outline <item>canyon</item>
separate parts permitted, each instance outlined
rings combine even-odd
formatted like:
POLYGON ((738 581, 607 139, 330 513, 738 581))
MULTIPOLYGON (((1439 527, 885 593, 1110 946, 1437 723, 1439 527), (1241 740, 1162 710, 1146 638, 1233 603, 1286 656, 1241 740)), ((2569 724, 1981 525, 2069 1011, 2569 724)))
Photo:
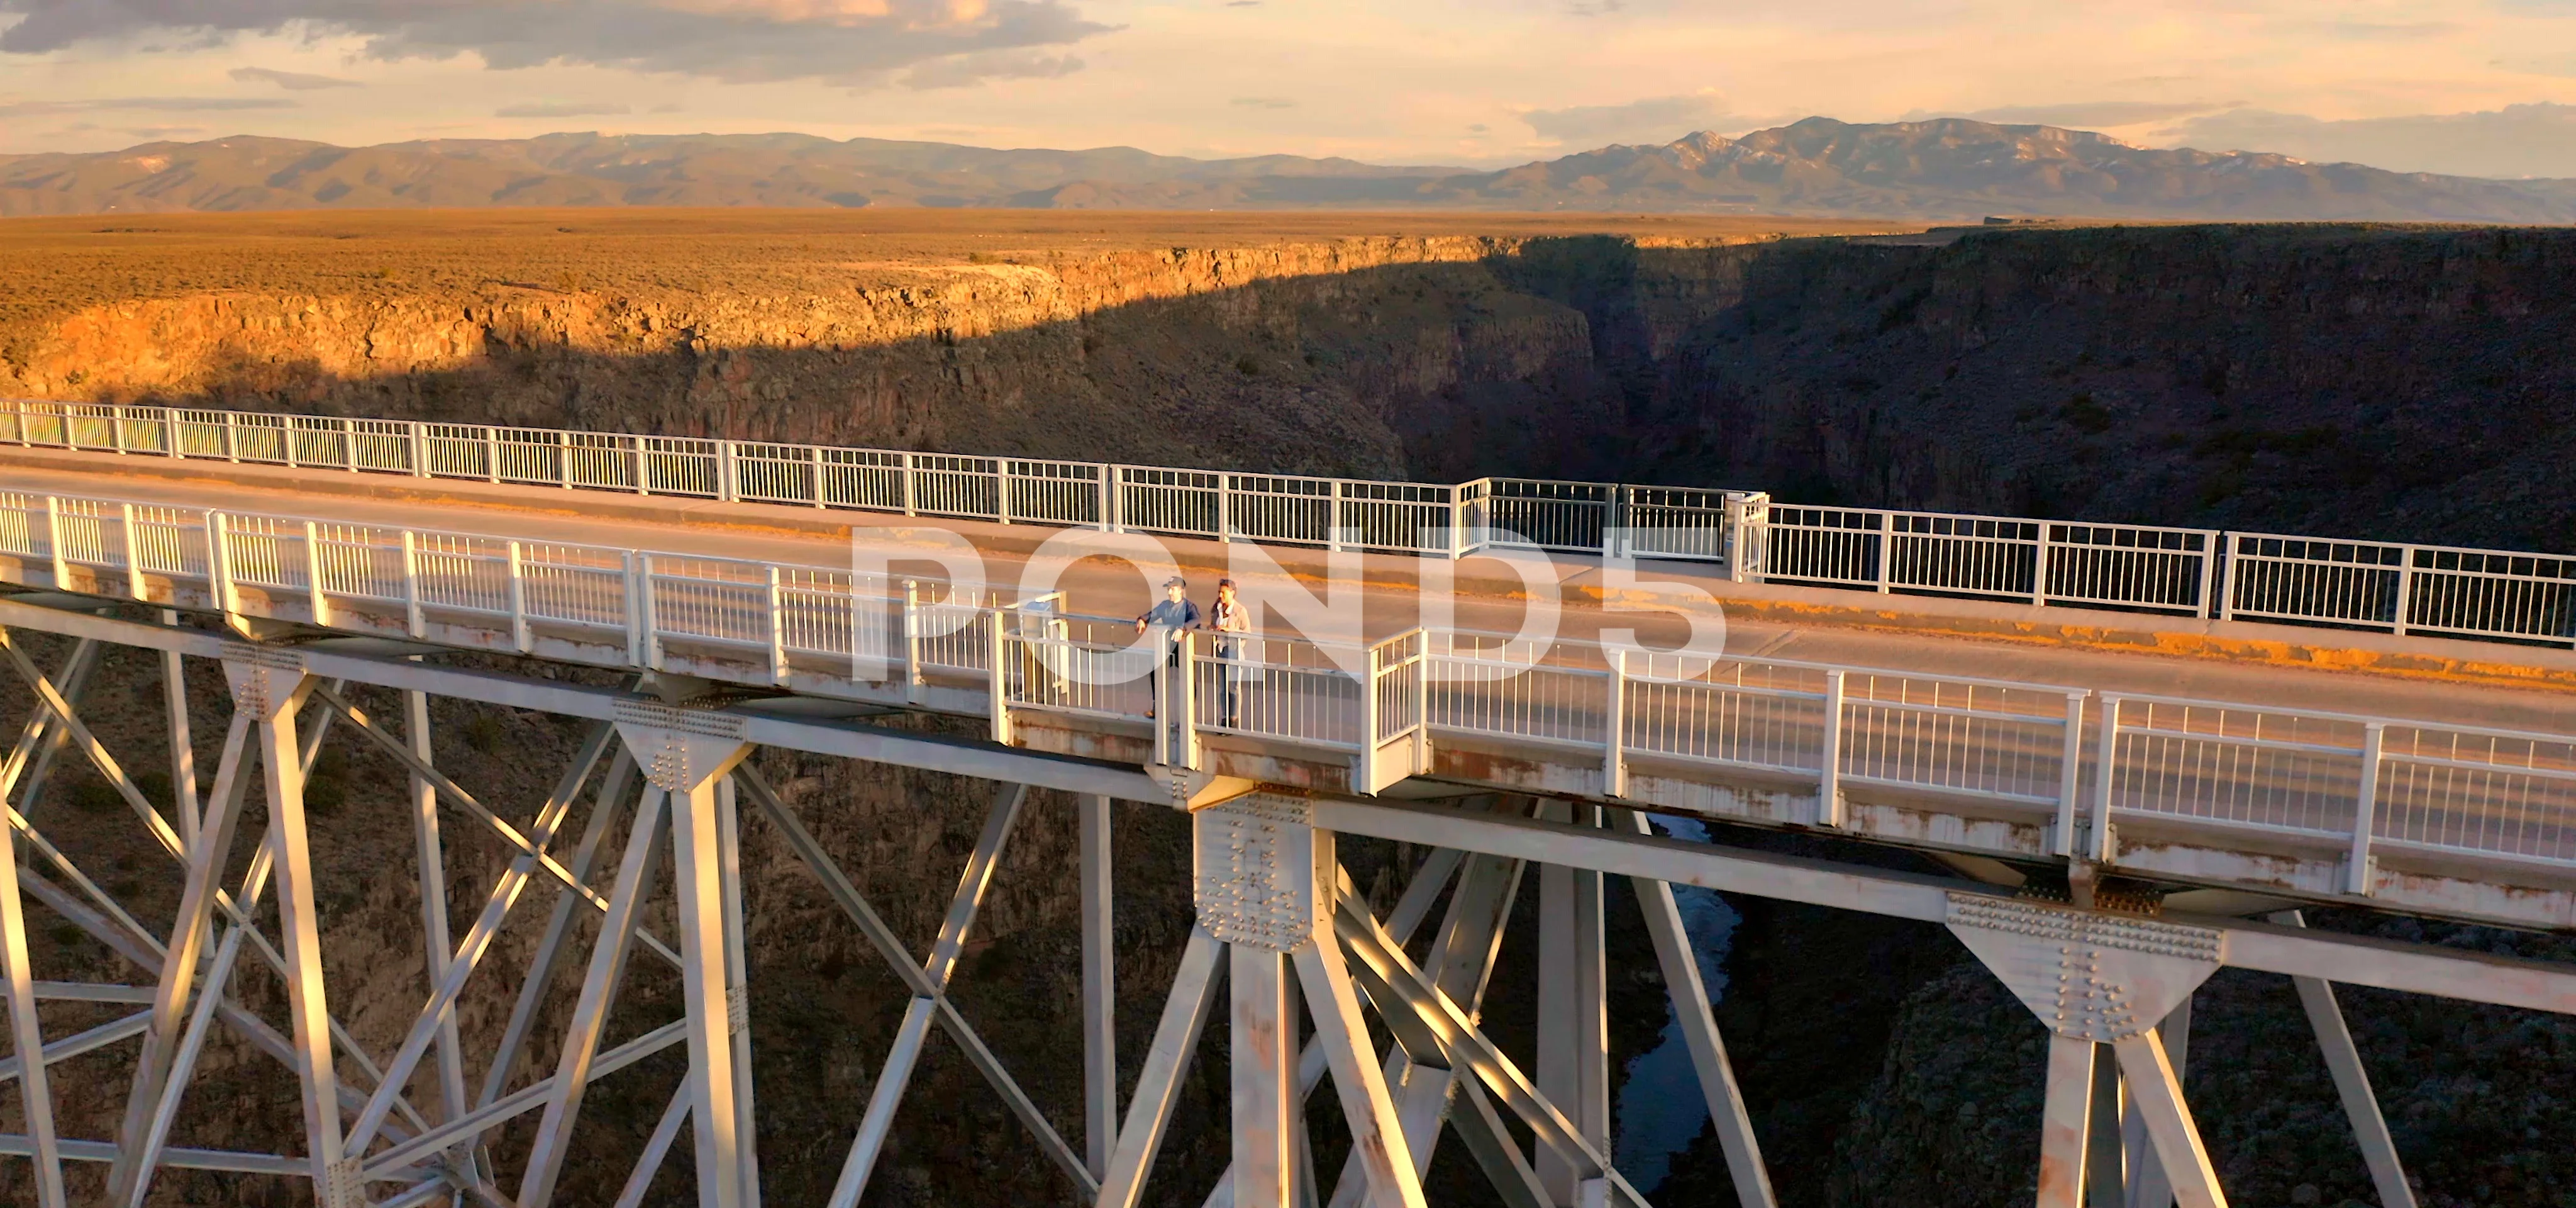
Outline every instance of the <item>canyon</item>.
MULTIPOLYGON (((556 211, 513 218, 155 220, 121 232, 84 219, 0 231, 32 286, 0 307, 0 394, 568 427, 1449 481, 1497 473, 1762 489, 1788 502, 1952 509, 2574 552, 2576 230, 2344 225, 1974 227, 1375 217, 1312 225, 1191 218, 959 219, 947 230, 884 219, 619 218, 556 211)), ((1944 936, 1914 926, 1739 899, 1721 1015, 1785 1205, 1989 1205, 2025 1196, 2037 1128, 2036 1030, 1944 936)), ((2576 1125, 2576 1029, 2554 1017, 2356 993, 2347 1007, 2426 1205, 2549 1205, 2576 1174, 2561 1139, 2576 1125)), ((902 999, 773 838, 753 837, 754 1017, 762 1048, 763 1153, 784 1178, 829 1178, 902 999)), ((2366 1202, 2368 1186, 2285 984, 2230 974, 2207 994, 2190 1084, 2225 1185, 2246 1205, 2366 1202)), ((1013 848, 1018 894, 996 902, 960 998, 1047 1104, 1072 1104, 1073 1061, 1048 1039, 1073 1027, 1070 807, 1041 802, 1013 848)), ((772 758, 769 776, 831 820, 823 836, 907 936, 929 935, 977 821, 982 791, 968 781, 772 758)), ((951 1053, 921 1075, 955 1116, 901 1121, 878 1203, 1049 1201, 1062 1189, 951 1053)), ((1118 841, 1135 858, 1121 927, 1122 1047, 1132 1068, 1188 917, 1180 821, 1131 810, 1118 841)), ((523 805, 575 738, 540 720, 457 704, 440 764, 523 805)), ((389 763, 349 756, 332 858, 357 868, 373 845, 404 843, 389 763)), ((593 1100, 612 1135, 577 1202, 607 1201, 661 1100, 620 1091, 593 1100)), ((330 909, 350 937, 379 919, 383 979, 417 976, 394 938, 418 907, 395 877, 330 909)), ((2566 938, 2325 915, 2312 922, 2576 960, 2566 938)), ((1679 1154, 1660 1203, 1731 1204, 1713 1140, 1679 1154)), ((1662 1023, 1652 984, 1622 982, 1616 1055, 1643 1052, 1662 1023)), ((1722 842, 1900 864, 1912 858, 1807 837, 1722 832, 1722 842)), ((1223 1156, 1184 1132, 1156 1185, 1171 1204, 1223 1156)), ((1526 1034, 1528 970, 1505 961, 1492 1020, 1507 1044, 1526 1034)), ((256 1182, 190 1177, 169 1203, 265 1202, 256 1182)), ((1353 870, 1383 903, 1415 854, 1363 848, 1353 870)), ((1453 1146, 1435 1168, 1437 1204, 1486 1202, 1453 1146)), ((104 670, 97 691, 147 717, 151 670, 104 670)), ((1222 1116, 1218 1055, 1193 1076, 1183 1120, 1222 1116)), ((499 866, 498 845, 459 855, 459 895, 499 866)), ((1643 948, 1632 914, 1613 901, 1614 943, 1643 948)), ((240 1059, 239 1101, 257 1102, 265 1074, 240 1059)), ((780 1202, 818 1200, 823 1186, 783 1182, 780 1202)), ((465 1008, 468 1027, 498 1027, 489 1002, 465 1008)), ((649 985, 631 997, 636 1017, 668 997, 649 985)))

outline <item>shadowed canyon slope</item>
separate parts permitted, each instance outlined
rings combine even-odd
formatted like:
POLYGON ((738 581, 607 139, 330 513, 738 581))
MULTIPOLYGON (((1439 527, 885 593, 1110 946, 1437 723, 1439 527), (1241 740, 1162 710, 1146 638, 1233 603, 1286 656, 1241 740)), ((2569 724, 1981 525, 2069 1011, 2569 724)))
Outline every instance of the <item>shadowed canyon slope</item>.
MULTIPOLYGON (((0 242, 35 287, 0 300, 0 393, 513 422, 1443 479, 1512 472, 1764 488, 1800 502, 1882 503, 2569 550, 2574 545, 2576 232, 2387 226, 2162 226, 1773 236, 1757 225, 1380 217, 859 213, 730 215, 557 213, 216 217, 6 224, 0 242)), ((2026 1199, 2036 1141, 2035 1026, 1936 929, 1743 899, 1721 1015, 1785 1205, 1988 1205, 2026 1199)), ((2576 1124, 2576 1030, 2561 1018, 2356 992, 2347 1007, 2425 1205, 2555 1206, 2575 1173, 2562 1139, 2576 1124)), ((772 838, 751 838, 760 1103, 780 1199, 819 1199, 902 1000, 772 838)), ((2240 1203, 2334 1205, 2371 1194, 2284 982, 2231 974, 2208 991, 2190 1090, 2224 1181, 2240 1203)), ((1049 1105, 1072 1104, 1069 828, 1052 800, 1013 858, 1020 873, 965 981, 968 1009, 1049 1105)), ((977 785, 774 757, 767 766, 913 937, 931 929, 979 810, 977 785)), ((1051 1202, 1063 1189, 952 1054, 926 1068, 924 1090, 956 1111, 903 1116, 878 1203, 1051 1202)), ((1121 825, 1139 890, 1122 922, 1122 1050, 1132 1069, 1187 916, 1178 818, 1153 813, 1121 825)), ((549 722, 458 707, 440 763, 525 803, 574 736, 549 722)), ((1204 1050, 1156 1203, 1180 1203, 1221 1164, 1221 1036, 1204 1050)), ((361 755, 329 772, 349 787, 332 859, 400 846, 392 768, 361 755)), ((650 1080, 606 1091, 586 1203, 608 1199, 668 1093, 650 1080)), ((381 984, 418 976, 407 887, 391 881, 325 909, 382 935, 381 984)), ((2566 940, 2321 916, 2316 921, 2567 960, 2566 940)), ((1732 1203, 1714 1141, 1702 1136, 1657 1202, 1732 1203)), ((1529 969, 1505 960, 1493 1020, 1509 1045, 1525 1036, 1529 969)), ((1485 1203, 1454 1146, 1443 1150, 1433 1203, 1485 1203)), ((249 1105, 278 1090, 253 1058, 236 1061, 216 1095, 249 1105)), ((1661 1025, 1650 982, 1619 978, 1621 1027, 1661 1025)), ((1406 855, 1352 844, 1381 901, 1406 855)), ((208 1175, 181 1186, 192 1202, 266 1202, 208 1175)), ((1729 834, 1727 839, 1819 855, 1815 838, 1729 834)), ((496 846, 459 855, 460 878, 498 867, 496 846)), ((247 1114, 201 1143, 260 1140, 247 1114)), ((391 1007, 357 1025, 370 1038, 401 1024, 391 1007)), ((646 988, 635 1010, 667 1009, 667 988, 646 988)), ((497 1026, 488 1002, 467 1007, 469 1027, 497 1026)), ((1614 903, 1614 943, 1640 934, 1614 903)))
POLYGON ((2493 180, 2315 163, 2263 152, 2146 149, 2084 131, 1957 119, 1858 125, 1820 117, 1731 138, 1700 131, 1665 145, 1615 145, 1497 171, 1380 165, 1279 155, 1213 161, 1154 155, 1131 148, 1012 150, 868 139, 840 142, 803 135, 550 135, 522 140, 432 140, 355 148, 258 136, 145 144, 117 152, 0 157, 0 215, 500 206, 884 206, 1160 209, 1327 208, 1729 213, 1974 219, 1985 214, 2169 218, 2565 223, 2576 220, 2576 182, 2493 180))

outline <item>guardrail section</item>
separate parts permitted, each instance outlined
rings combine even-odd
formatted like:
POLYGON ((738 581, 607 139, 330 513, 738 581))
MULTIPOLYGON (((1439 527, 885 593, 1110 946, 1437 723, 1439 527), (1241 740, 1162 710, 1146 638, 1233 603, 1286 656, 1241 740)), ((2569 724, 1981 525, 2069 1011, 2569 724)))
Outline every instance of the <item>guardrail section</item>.
POLYGON ((2169 527, 1779 503, 1760 493, 1491 476, 1454 485, 543 429, 15 400, 0 406, 0 441, 26 445, 619 492, 1415 554, 1451 558, 1497 549, 1713 562, 1734 582, 1775 581, 1885 593, 1910 593, 2576 646, 2576 557, 2169 527))

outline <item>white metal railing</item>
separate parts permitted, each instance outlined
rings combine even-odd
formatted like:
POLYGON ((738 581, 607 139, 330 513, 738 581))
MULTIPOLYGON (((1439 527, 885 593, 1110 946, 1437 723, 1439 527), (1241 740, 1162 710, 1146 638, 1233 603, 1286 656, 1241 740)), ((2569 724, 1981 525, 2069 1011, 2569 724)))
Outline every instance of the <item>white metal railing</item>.
POLYGON ((1150 732, 1157 761, 1198 768, 1208 734, 1283 743, 1351 761, 1355 786, 1368 793, 1429 769, 1440 744, 1477 740, 1599 765, 1602 794, 1625 797, 1637 766, 1659 777, 1748 776, 1815 804, 1799 824, 1846 826, 1850 788, 1955 801, 2043 826, 2055 853, 2117 862, 2124 822, 2220 836, 2257 834, 2343 853, 2347 892, 2373 894, 2375 852, 2426 852, 2576 873, 2576 737, 1766 658, 1684 656, 1559 641, 1541 647, 1483 633, 1411 630, 1358 648, 1271 634, 1139 632, 1132 620, 1070 613, 1060 592, 1008 602, 982 586, 860 580, 843 570, 0 491, 0 576, 24 586, 126 598, 604 665, 652 668, 990 717, 993 737, 1008 742, 1017 719, 1057 712, 1135 725, 1150 732))
POLYGON ((1921 593, 2576 646, 2576 556, 1914 511, 1779 504, 1756 492, 1505 478, 1448 485, 529 428, 14 400, 0 403, 0 443, 702 498, 1458 557, 1492 548, 1711 561, 1737 582, 1780 581, 1873 591, 1921 593))

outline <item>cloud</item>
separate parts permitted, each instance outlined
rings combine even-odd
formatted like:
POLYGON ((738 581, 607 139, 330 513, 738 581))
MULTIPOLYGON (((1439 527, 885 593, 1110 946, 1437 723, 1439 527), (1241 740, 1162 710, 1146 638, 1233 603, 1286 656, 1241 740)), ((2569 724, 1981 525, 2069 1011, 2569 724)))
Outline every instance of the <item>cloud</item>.
POLYGON ((1550 110, 1528 110, 1519 117, 1543 138, 1588 146, 1620 142, 1665 143, 1701 129, 1744 129, 1750 120, 1729 113, 1720 98, 1708 93, 1646 98, 1620 105, 1584 106, 1550 110))
POLYGON ((1230 104, 1237 107, 1254 109, 1275 110, 1294 108, 1299 103, 1292 99, 1272 97, 1238 97, 1231 100, 1230 104))
POLYGON ((120 128, 121 133, 151 141, 157 141, 180 135, 206 133, 208 128, 200 126, 180 125, 162 125, 158 126, 126 127, 120 128))
POLYGON ((2266 150, 2318 162, 2356 162, 2393 170, 2495 177, 2576 177, 2576 105, 2545 103, 2509 105, 2500 110, 2329 121, 2298 114, 2242 109, 2193 118, 2158 134, 2166 140, 2207 150, 2266 150))
POLYGON ((1080 58, 1071 56, 1045 56, 1032 53, 994 51, 938 58, 912 68, 901 80, 904 86, 915 90, 962 87, 994 79, 1033 78, 1037 79, 1058 78, 1081 70, 1085 64, 1080 58))
POLYGON ((1936 117, 1957 117, 2002 124, 2035 124, 2084 129, 2124 126, 2169 120, 2241 106, 2244 102, 2147 102, 2105 101, 1999 107, 1965 112, 1917 110, 1901 120, 1916 121, 1936 117))
POLYGON ((494 116, 502 118, 554 118, 625 115, 632 112, 631 107, 621 103, 581 102, 526 102, 502 107, 494 111, 494 116))
POLYGON ((284 99, 204 97, 128 97, 59 101, 28 101, 0 103, 0 116, 35 116, 103 111, 200 112, 290 109, 301 107, 299 102, 284 99))
POLYGON ((226 73, 235 81, 250 83, 266 82, 291 91, 303 91, 334 88, 351 88, 364 86, 358 81, 321 75, 242 66, 226 73))
POLYGON ((364 54, 380 60, 478 55, 492 69, 566 64, 697 75, 735 82, 812 79, 858 86, 882 85, 897 71, 912 67, 914 87, 949 87, 988 78, 1057 75, 1080 68, 1079 60, 1009 53, 1069 44, 1113 29, 1084 17, 1062 0, 556 0, 536 5, 510 0, 0 0, 0 17, 17 13, 24 18, 0 33, 0 52, 43 53, 86 42, 173 33, 203 46, 240 34, 296 30, 308 36, 347 35, 365 39, 364 54))

